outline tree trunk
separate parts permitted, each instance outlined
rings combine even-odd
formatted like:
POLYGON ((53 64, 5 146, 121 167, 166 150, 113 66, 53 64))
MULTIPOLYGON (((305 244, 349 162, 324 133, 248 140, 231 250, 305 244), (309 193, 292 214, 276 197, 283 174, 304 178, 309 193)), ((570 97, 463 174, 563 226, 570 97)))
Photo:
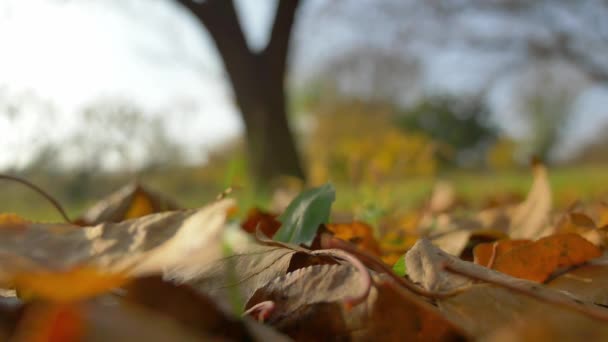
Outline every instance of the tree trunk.
POLYGON ((247 141, 247 151, 252 175, 257 184, 267 185, 273 180, 283 175, 293 176, 304 179, 304 173, 301 166, 292 132, 289 127, 287 115, 287 96, 284 88, 289 40, 299 0, 279 0, 269 43, 261 52, 252 52, 248 47, 237 17, 233 2, 229 0, 208 0, 202 3, 197 3, 190 0, 179 0, 179 2, 191 11, 208 30, 221 56, 232 87, 236 103, 240 111, 245 125, 247 141))

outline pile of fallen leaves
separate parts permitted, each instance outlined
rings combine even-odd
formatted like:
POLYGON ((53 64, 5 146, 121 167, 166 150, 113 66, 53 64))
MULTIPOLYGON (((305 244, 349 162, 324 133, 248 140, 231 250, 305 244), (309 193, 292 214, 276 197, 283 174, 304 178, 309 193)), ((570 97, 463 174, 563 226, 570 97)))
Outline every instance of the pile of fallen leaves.
POLYGON ((608 260, 603 256, 608 240, 608 208, 604 203, 576 204, 559 213, 553 211, 546 168, 536 163, 533 184, 528 196, 520 201, 496 199, 480 210, 463 209, 449 185, 439 184, 427 203, 421 209, 385 219, 377 228, 362 222, 338 222, 332 219, 331 205, 336 193, 330 184, 299 193, 280 215, 253 208, 242 223, 235 216, 237 202, 226 197, 199 209, 181 210, 171 201, 134 183, 123 188, 69 223, 36 223, 12 214, 0 214, 0 340, 29 341, 172 341, 229 340, 267 341, 298 340, 484 340, 488 341, 608 339, 608 260))

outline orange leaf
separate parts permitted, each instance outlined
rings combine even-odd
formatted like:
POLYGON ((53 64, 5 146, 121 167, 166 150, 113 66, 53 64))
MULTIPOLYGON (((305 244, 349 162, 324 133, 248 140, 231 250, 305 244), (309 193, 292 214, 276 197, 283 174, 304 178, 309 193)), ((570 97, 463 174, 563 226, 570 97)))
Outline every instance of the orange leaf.
POLYGON ((82 341, 85 333, 85 318, 81 308, 74 304, 64 304, 45 305, 47 304, 37 304, 27 308, 22 319, 17 328, 14 340, 18 341, 37 342, 73 342, 82 341))
POLYGON ((379 245, 374 237, 372 227, 365 223, 356 221, 351 223, 327 224, 325 225, 329 231, 333 233, 335 237, 350 242, 354 244, 363 251, 365 251, 377 256, 381 254, 379 245))
POLYGON ((0 228, 5 229, 25 229, 27 224, 30 223, 30 222, 15 214, 9 213, 3 213, 5 214, 0 214, 0 228))
POLYGON ((136 191, 133 197, 128 210, 127 211, 124 216, 125 220, 136 218, 148 215, 154 213, 155 211, 154 205, 148 194, 140 190, 141 191, 136 191))
POLYGON ((493 264, 497 257, 502 255, 516 247, 531 243, 531 240, 522 239, 510 240, 504 239, 506 240, 499 240, 494 242, 482 243, 476 245, 473 252, 474 256, 474 263, 487 267, 492 268, 493 264))
POLYGON ((255 233, 256 229, 260 229, 267 237, 272 237, 281 226, 281 222, 276 219, 276 215, 263 211, 257 208, 251 208, 248 212, 246 219, 241 224, 242 228, 249 233, 255 233))
POLYGON ((21 297, 30 298, 41 298, 47 300, 63 302, 73 301, 95 296, 121 286, 127 283, 128 279, 125 274, 117 273, 104 273, 92 267, 80 267, 66 272, 53 272, 47 271, 17 274, 13 279, 12 283, 19 292, 21 297))
POLYGON ((591 259, 599 257, 602 254, 600 249, 579 235, 571 233, 552 235, 531 243, 516 247, 505 253, 496 257, 494 268, 499 271, 520 278, 540 282, 544 282, 555 270, 559 268, 583 263, 591 259))

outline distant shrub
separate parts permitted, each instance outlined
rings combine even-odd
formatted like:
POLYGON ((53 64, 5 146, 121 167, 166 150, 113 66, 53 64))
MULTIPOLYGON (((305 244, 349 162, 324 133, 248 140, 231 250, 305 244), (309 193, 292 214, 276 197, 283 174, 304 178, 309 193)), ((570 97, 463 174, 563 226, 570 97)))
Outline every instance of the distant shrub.
POLYGON ((401 178, 410 175, 433 175, 437 168, 436 145, 428 136, 421 132, 404 132, 393 124, 392 119, 395 114, 390 107, 381 105, 371 105, 356 101, 352 101, 323 107, 315 112, 316 125, 308 138, 307 155, 310 169, 309 173, 312 183, 321 183, 329 179, 336 180, 343 180, 355 183, 368 182, 378 182, 384 180, 401 178))
POLYGON ((415 105, 400 113, 396 120, 398 126, 410 133, 422 133, 439 143, 443 147, 439 152, 442 161, 448 165, 469 166, 477 166, 484 162, 485 152, 497 138, 498 130, 490 123, 490 111, 482 101, 476 98, 459 98, 447 96, 435 96, 421 100, 415 105))

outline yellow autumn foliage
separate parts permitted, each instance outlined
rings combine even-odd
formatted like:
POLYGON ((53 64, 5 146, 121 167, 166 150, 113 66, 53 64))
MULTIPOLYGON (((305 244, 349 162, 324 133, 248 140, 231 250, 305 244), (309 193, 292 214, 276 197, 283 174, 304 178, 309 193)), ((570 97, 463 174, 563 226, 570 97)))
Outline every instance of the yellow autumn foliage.
POLYGON ((401 179, 405 176, 420 175, 426 176, 434 174, 438 166, 436 155, 437 145, 428 137, 422 133, 407 133, 396 127, 391 121, 394 116, 390 108, 380 105, 372 105, 353 102, 327 106, 315 113, 315 126, 310 135, 307 146, 307 154, 311 184, 320 184, 329 180, 347 181, 352 183, 377 182, 390 179, 401 179))

